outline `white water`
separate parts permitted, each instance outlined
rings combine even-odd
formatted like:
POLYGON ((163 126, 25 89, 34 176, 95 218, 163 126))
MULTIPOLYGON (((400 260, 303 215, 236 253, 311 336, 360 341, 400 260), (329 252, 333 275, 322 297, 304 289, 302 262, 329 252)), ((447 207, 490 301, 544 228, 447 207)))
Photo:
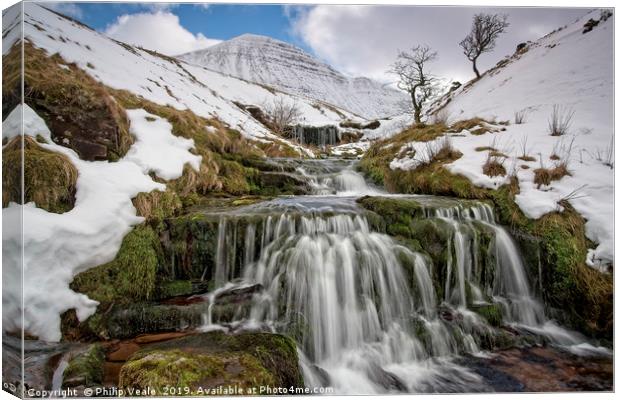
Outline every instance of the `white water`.
POLYGON ((312 165, 301 166, 296 169, 299 174, 307 180, 312 189, 314 195, 324 196, 328 195, 347 196, 379 195, 386 193, 378 188, 368 184, 362 175, 356 171, 354 163, 344 163, 341 161, 322 160, 322 162, 316 162, 312 165))
MULTIPOLYGON (((307 386, 331 386, 339 393, 350 393, 487 391, 479 376, 451 361, 452 357, 465 353, 479 353, 480 339, 499 332, 468 306, 497 303, 503 306, 503 323, 543 336, 573 352, 604 353, 605 349, 585 344, 585 339, 552 323, 545 318, 542 305, 534 296, 529 286, 524 265, 514 241, 505 229, 495 224, 492 208, 483 203, 466 203, 453 201, 447 206, 428 206, 427 217, 451 228, 450 250, 445 280, 440 283, 445 295, 439 299, 433 277, 434 269, 430 259, 401 245, 388 236, 375 231, 361 210, 355 210, 350 197, 303 196, 276 200, 263 208, 271 211, 258 222, 237 230, 236 215, 221 216, 215 276, 216 282, 241 277, 243 284, 260 283, 265 290, 255 295, 249 318, 234 324, 286 333, 297 338, 302 368, 307 386), (489 251, 493 253, 494 275, 490 283, 478 281, 482 254, 489 251), (489 249, 482 249, 476 228, 486 228, 493 235, 489 249), (243 256, 234 258, 236 242, 243 243, 243 256), (234 265, 236 258, 244 261, 242 266, 234 265), (233 271, 243 269, 239 277, 233 271)), ((365 193, 372 189, 358 181, 354 171, 346 169, 315 181, 335 194, 333 188, 346 188, 365 193)), ((220 329, 208 313, 205 329, 220 329)), ((217 290, 209 301, 214 302, 217 290)))

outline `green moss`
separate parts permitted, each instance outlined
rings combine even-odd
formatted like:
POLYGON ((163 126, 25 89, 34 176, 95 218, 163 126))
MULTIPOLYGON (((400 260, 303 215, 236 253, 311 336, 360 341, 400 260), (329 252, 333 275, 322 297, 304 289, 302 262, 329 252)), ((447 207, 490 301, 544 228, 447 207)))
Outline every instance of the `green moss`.
POLYGON ((80 353, 69 361, 68 365, 63 373, 63 382, 62 387, 71 387, 82 386, 89 387, 102 384, 104 373, 103 367, 105 356, 105 352, 103 348, 100 344, 94 344, 89 346, 86 350, 80 353))
POLYGON ((291 340, 281 335, 264 333, 249 333, 229 336, 218 331, 205 334, 193 335, 149 346, 139 351, 122 367, 120 377, 120 387, 154 388, 158 390, 165 386, 186 386, 191 389, 189 394, 199 394, 197 387, 213 389, 218 387, 237 386, 244 389, 262 386, 303 387, 303 381, 299 369, 296 348, 291 340))
POLYGON ((150 226, 140 225, 126 235, 117 256, 113 261, 91 269, 77 275, 71 285, 74 290, 87 295, 91 298, 104 304, 117 303, 127 304, 139 300, 150 299, 155 288, 159 254, 160 254, 158 237, 150 226))
POLYGON ((401 199, 378 197, 371 197, 367 196, 356 200, 362 207, 380 216, 385 222, 386 233, 393 236, 405 238, 411 238, 411 225, 414 219, 423 217, 424 213, 423 209, 419 203, 412 199, 401 199))
POLYGON ((194 354, 178 350, 169 351, 155 351, 142 356, 134 357, 125 364, 121 369, 119 386, 123 388, 153 389, 156 395, 164 395, 166 388, 188 388, 188 393, 178 393, 182 395, 202 395, 201 390, 234 387, 238 389, 246 390, 263 386, 275 386, 276 382, 272 374, 263 367, 256 357, 242 353, 223 353, 211 355, 201 354, 194 354))
POLYGON ((3 207, 7 207, 9 202, 22 203, 22 170, 19 166, 23 164, 23 194, 25 203, 34 202, 38 207, 54 213, 63 213, 72 209, 74 205, 77 179, 78 173, 76 168, 65 155, 44 149, 30 136, 18 136, 11 140, 2 150, 2 157, 3 171, 2 175, 3 197, 2 201, 3 207), (22 149, 22 137, 23 139, 23 152, 22 149))
POLYGON ((490 304, 486 305, 478 305, 470 306, 472 309, 474 311, 484 318, 492 326, 499 327, 502 323, 502 310, 500 305, 496 304, 490 304))
POLYGON ((158 297, 163 298, 168 298, 178 296, 191 294, 193 289, 192 282, 188 280, 176 280, 170 281, 160 282, 157 286, 157 291, 158 297))

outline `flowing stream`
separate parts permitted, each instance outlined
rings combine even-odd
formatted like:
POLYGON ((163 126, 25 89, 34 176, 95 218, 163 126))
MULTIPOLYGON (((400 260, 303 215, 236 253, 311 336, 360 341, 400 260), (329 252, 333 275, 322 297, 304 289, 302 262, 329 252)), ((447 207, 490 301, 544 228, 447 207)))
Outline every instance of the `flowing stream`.
POLYGON ((284 197, 221 215, 219 225, 215 279, 218 289, 210 296, 236 285, 260 284, 264 289, 255 295, 249 315, 240 313, 234 322, 225 327, 206 317, 204 329, 267 329, 292 335, 297 341, 306 384, 311 387, 330 386, 340 393, 487 391, 479 375, 453 361, 460 354, 479 354, 483 344, 501 339, 506 333, 492 326, 476 309, 498 307, 504 324, 576 351, 604 352, 608 350, 590 345, 577 333, 565 330, 546 318, 541 303, 531 291, 522 257, 511 235, 496 223, 492 208, 486 203, 422 196, 399 196, 414 199, 424 207, 425 218, 449 231, 447 266, 441 278, 426 254, 413 251, 377 229, 369 213, 358 207, 355 200, 362 195, 387 195, 377 188, 369 186, 350 162, 323 160, 307 162, 297 168, 298 173, 309 180, 315 195, 284 197), (487 232, 491 242, 482 248, 480 232, 487 232), (483 277, 484 258, 494 263, 483 277), (250 214, 253 222, 241 224, 250 214))

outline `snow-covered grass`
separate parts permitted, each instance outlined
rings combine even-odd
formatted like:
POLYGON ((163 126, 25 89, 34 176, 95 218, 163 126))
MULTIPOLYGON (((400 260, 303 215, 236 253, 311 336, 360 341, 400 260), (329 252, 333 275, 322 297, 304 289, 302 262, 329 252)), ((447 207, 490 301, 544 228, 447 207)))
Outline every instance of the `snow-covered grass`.
POLYGON ((77 189, 74 208, 61 214, 47 212, 30 203, 23 206, 13 203, 3 210, 3 221, 23 221, 23 238, 18 228, 3 231, 3 277, 5 285, 3 292, 3 324, 6 331, 18 330, 22 306, 21 269, 22 243, 26 250, 23 254, 23 273, 26 278, 23 283, 24 329, 43 340, 56 341, 61 339, 60 314, 75 307, 79 319, 83 320, 94 313, 98 303, 70 289, 69 284, 77 273, 112 260, 118 251, 124 236, 144 219, 137 216, 132 200, 138 193, 166 189, 164 184, 153 181, 148 172, 153 172, 163 180, 180 176, 186 162, 196 169, 201 158, 190 153, 192 142, 172 135, 171 126, 167 121, 141 110, 128 111, 133 133, 138 139, 125 157, 117 162, 97 161, 82 161, 73 150, 53 143, 50 132, 42 119, 28 106, 17 106, 3 123, 3 135, 10 137, 21 133, 22 110, 25 133, 34 137, 40 135, 47 143, 40 143, 41 148, 66 155, 78 170, 77 189))
MULTIPOLYGON (((450 172, 465 176, 477 186, 494 189, 509 182, 509 176, 517 176, 521 193, 515 196, 517 203, 527 217, 537 219, 547 213, 561 209, 560 200, 567 200, 586 220, 586 235, 598 245, 588 253, 587 265, 604 270, 613 260, 613 45, 613 17, 601 23, 586 35, 582 33, 584 23, 590 18, 598 18, 598 11, 594 11, 576 22, 531 44, 528 50, 501 67, 486 74, 476 82, 458 89, 444 109, 455 121, 479 117, 497 121, 518 119, 517 123, 505 127, 505 131, 491 132, 480 135, 473 134, 475 128, 449 133, 454 147, 462 153, 461 157, 445 166, 450 172), (488 176, 482 171, 491 150, 478 151, 486 146, 506 155, 501 159, 507 175, 488 176), (536 179, 536 170, 557 168, 566 168, 569 174, 541 185, 536 179)), ((395 158, 391 164, 392 169, 409 169, 417 167, 416 154, 421 155, 427 143, 413 143, 406 146, 412 155, 395 158)))

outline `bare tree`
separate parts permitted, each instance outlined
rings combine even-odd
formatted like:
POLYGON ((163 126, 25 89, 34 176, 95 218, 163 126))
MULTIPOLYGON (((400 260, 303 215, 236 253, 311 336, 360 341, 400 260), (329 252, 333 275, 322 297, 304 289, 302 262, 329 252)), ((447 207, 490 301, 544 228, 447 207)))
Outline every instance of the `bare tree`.
POLYGON ((399 77, 398 86, 399 88, 409 93, 412 102, 414 113, 414 119, 416 123, 420 123, 423 104, 432 96, 436 78, 430 74, 427 68, 427 64, 431 62, 437 57, 437 53, 428 46, 415 46, 408 52, 400 51, 397 58, 389 71, 399 77))
POLYGON ((478 79, 480 74, 477 68, 477 60, 481 54, 488 52, 494 49, 496 40, 500 34, 504 32, 509 25, 507 21, 507 15, 491 14, 480 13, 474 16, 471 31, 459 44, 463 49, 466 56, 473 64, 473 69, 478 79))
POLYGON ((266 102, 263 106, 271 128, 275 133, 280 135, 284 134, 287 128, 298 123, 302 114, 296 102, 287 101, 283 96, 277 96, 270 102, 266 102))

